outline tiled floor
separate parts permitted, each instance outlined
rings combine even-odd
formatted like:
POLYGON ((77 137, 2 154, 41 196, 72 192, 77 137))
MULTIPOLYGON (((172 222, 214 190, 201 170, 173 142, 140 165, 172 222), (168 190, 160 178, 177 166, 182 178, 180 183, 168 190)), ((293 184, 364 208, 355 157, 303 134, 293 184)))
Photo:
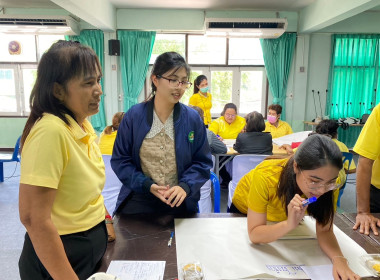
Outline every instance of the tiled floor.
POLYGON ((20 169, 19 164, 13 163, 4 163, 4 173, 5 179, 3 183, 0 183, 0 219, 2 224, 0 232, 0 279, 9 280, 15 280, 20 279, 18 271, 18 264, 17 264, 22 248, 25 230, 19 219, 18 204, 18 190, 20 169), (14 174, 12 178, 6 178, 14 174))
MULTIPOLYGON (((13 163, 5 163, 4 166, 5 181, 0 184, 0 219, 2 222, 2 226, 0 230, 0 280, 16 280, 20 279, 17 264, 19 256, 21 252, 25 230, 19 220, 18 207, 18 190, 20 170, 19 164, 13 163), (12 176, 14 177, 6 178, 12 176)), ((355 204, 356 198, 355 189, 356 175, 350 175, 346 189, 341 201, 341 207, 340 211, 353 212, 356 210, 355 204)), ((228 191, 227 189, 221 189, 221 212, 226 212, 228 191)))

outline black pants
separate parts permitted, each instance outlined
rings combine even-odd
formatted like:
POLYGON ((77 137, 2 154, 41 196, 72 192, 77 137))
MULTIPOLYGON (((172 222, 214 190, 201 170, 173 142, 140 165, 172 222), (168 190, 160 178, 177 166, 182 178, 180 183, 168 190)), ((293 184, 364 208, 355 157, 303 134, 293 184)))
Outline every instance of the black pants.
POLYGON ((244 214, 240 212, 232 202, 231 205, 228 209, 227 207, 227 212, 229 213, 233 213, 244 214))
MULTIPOLYGON (((105 252, 107 245, 107 230, 104 221, 87 231, 60 236, 68 259, 72 267, 80 279, 86 279, 94 273, 95 273, 105 252)), ((40 261, 35 251, 32 243, 27 232, 26 234, 23 249, 19 261, 19 270, 21 279, 24 280, 28 279, 33 280, 47 280, 53 279, 40 261)))
POLYGON ((164 203, 152 194, 151 193, 143 194, 136 193, 132 192, 124 201, 120 206, 117 211, 117 213, 130 214, 153 213, 161 213, 179 215, 185 214, 187 211, 185 200, 179 207, 172 207, 164 203))
POLYGON ((370 209, 371 213, 380 213, 380 189, 376 188, 375 186, 371 185, 370 190, 370 209))

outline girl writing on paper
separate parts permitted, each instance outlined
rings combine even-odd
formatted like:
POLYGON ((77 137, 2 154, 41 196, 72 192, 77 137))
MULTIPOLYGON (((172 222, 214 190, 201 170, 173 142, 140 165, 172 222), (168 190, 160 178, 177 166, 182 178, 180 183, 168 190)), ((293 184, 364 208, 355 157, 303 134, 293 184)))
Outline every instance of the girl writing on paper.
POLYGON ((248 233, 252 243, 267 243, 275 241, 297 227, 307 212, 312 217, 316 219, 316 232, 318 241, 321 248, 331 260, 333 264, 333 273, 334 279, 359 279, 359 276, 352 272, 340 249, 333 231, 334 205, 334 197, 338 196, 341 183, 337 180, 339 171, 342 167, 342 157, 338 146, 327 136, 315 134, 307 138, 298 148, 294 156, 284 159, 265 160, 254 169, 248 173, 239 181, 234 194, 230 211, 235 212, 247 213, 248 233), (305 198, 317 197, 317 201, 307 206, 302 203, 305 198), (279 223, 267 225, 267 220, 279 223))

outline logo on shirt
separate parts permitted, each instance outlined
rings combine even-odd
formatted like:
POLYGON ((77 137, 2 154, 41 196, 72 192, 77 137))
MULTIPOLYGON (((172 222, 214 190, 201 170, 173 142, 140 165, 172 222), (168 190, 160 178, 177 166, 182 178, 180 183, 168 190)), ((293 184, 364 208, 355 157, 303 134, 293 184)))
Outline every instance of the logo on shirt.
POLYGON ((194 131, 190 131, 188 135, 188 139, 190 143, 193 143, 194 141, 194 131))

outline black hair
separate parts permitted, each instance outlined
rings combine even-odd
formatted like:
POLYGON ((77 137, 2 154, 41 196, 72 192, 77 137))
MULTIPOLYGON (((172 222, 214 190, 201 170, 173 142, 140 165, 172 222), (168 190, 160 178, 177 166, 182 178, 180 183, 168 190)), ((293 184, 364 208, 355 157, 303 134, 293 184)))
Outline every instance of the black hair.
MULTIPOLYGON (((153 65, 151 75, 161 76, 168 72, 168 71, 172 70, 172 74, 176 73, 179 69, 184 68, 185 68, 188 77, 190 77, 190 68, 183 57, 179 54, 175 52, 165 52, 157 57, 155 62, 153 65)), ((153 80, 151 83, 152 91, 151 95, 154 95, 157 89, 153 82, 153 80)))
POLYGON ((121 122, 123 118, 125 113, 123 112, 119 112, 115 113, 112 119, 112 125, 106 126, 104 130, 104 134, 110 135, 113 131, 117 131, 121 122))
POLYGON ((278 104, 271 104, 270 106, 269 104, 268 110, 272 110, 276 111, 276 113, 277 115, 282 113, 282 106, 278 104))
POLYGON ((83 77, 92 75, 98 71, 101 75, 101 68, 99 60, 94 51, 89 47, 83 45, 78 42, 59 40, 50 47, 48 51, 43 54, 39 63, 37 70, 37 78, 31 93, 29 102, 31 110, 22 135, 21 142, 23 144, 35 122, 41 118, 44 113, 49 113, 58 117, 69 126, 69 121, 65 115, 68 114, 76 121, 74 114, 60 101, 54 95, 54 88, 55 84, 59 84, 66 90, 67 84, 70 80, 76 77, 83 77))
MULTIPOLYGON (((279 198, 281 199, 287 214, 287 206, 293 198, 296 193, 301 194, 302 193, 297 184, 296 179, 296 174, 293 166, 295 161, 299 170, 313 170, 329 164, 340 170, 343 166, 342 161, 342 154, 338 147, 329 137, 323 135, 315 134, 306 138, 298 148, 294 156, 291 157, 286 164, 281 174, 277 193, 279 198)), ((318 198, 318 200, 314 203, 309 205, 307 210, 310 216, 314 217, 318 223, 325 225, 329 224, 332 225, 334 214, 334 210, 333 191, 328 191, 318 198)))
POLYGON ((199 92, 199 86, 203 80, 207 80, 207 77, 204 75, 199 75, 194 81, 194 88, 193 86, 194 93, 192 94, 195 94, 199 92))
POLYGON ((265 122, 263 117, 262 114, 256 111, 255 111, 246 115, 245 120, 246 118, 246 132, 261 132, 265 130, 265 122))
POLYGON ((197 106, 189 105, 189 107, 195 110, 200 116, 203 121, 204 118, 204 113, 203 109, 197 106))
POLYGON ((237 106, 233 103, 229 103, 225 104, 225 105, 222 112, 221 111, 221 116, 225 116, 224 115, 227 109, 234 109, 237 115, 237 106))
POLYGON ((316 129, 316 133, 320 134, 324 134, 329 135, 333 138, 337 138, 338 133, 339 123, 335 120, 323 120, 317 125, 316 129))

